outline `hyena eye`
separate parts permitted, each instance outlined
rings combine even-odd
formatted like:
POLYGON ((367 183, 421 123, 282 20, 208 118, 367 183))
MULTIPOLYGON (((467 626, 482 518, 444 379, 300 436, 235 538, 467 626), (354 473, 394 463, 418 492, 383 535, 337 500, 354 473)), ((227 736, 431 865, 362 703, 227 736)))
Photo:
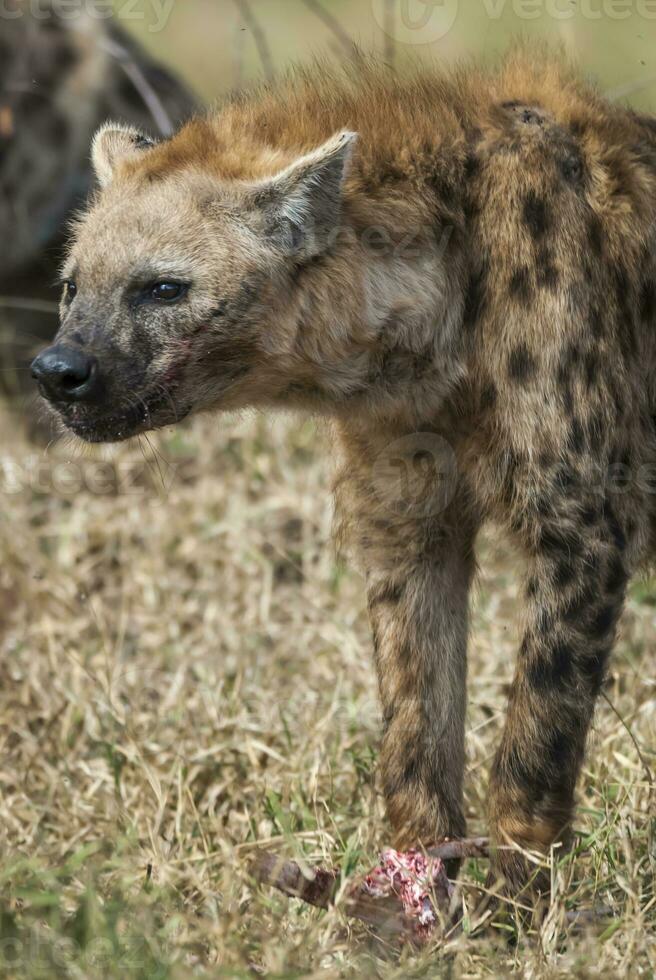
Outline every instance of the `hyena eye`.
POLYGON ((66 302, 71 303, 77 294, 77 286, 75 282, 71 280, 66 280, 63 285, 64 285, 64 298, 66 302))
POLYGON ((163 281, 154 284, 151 288, 150 293, 151 299, 160 302, 172 303, 183 298, 188 290, 188 285, 182 283, 171 281, 163 281))

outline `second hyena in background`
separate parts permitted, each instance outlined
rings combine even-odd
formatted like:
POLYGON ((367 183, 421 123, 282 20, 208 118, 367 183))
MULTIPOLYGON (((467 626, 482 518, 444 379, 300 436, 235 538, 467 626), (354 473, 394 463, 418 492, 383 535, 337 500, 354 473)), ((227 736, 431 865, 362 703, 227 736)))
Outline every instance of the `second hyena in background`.
POLYGON ((93 182, 88 144, 100 124, 108 117, 160 134, 174 130, 198 108, 197 102, 178 79, 151 58, 120 27, 116 20, 94 18, 81 2, 74 12, 48 0, 35 4, 22 0, 7 0, 0 9, 0 228, 3 237, 0 270, 0 394, 13 395, 24 393, 27 365, 40 345, 51 340, 57 330, 57 278, 64 252, 65 229, 72 215, 84 203, 93 182))
MULTIPOLYGON (((486 520, 500 523, 526 560, 524 629, 504 732, 491 773, 489 817, 493 839, 542 851, 567 838, 585 744, 631 574, 652 552, 656 326, 656 127, 653 121, 609 104, 558 63, 534 54, 512 56, 493 73, 469 67, 446 77, 427 67, 404 79, 370 63, 337 74, 320 67, 230 100, 212 116, 193 121, 172 139, 154 146, 134 131, 107 126, 96 137, 93 154, 101 189, 78 226, 66 270, 58 341, 35 361, 33 372, 67 428, 90 441, 112 441, 177 421, 194 411, 297 406, 331 417, 342 467, 337 489, 341 531, 364 567, 384 721, 379 767, 397 846, 406 847, 466 833, 462 806, 468 601, 477 531, 486 520), (426 453, 449 444, 451 492, 435 496, 440 474, 424 467, 426 453), (400 455, 409 475, 407 496, 390 501, 381 472, 400 455)), ((512 890, 524 888, 531 870, 517 850, 499 850, 496 867, 512 890)))

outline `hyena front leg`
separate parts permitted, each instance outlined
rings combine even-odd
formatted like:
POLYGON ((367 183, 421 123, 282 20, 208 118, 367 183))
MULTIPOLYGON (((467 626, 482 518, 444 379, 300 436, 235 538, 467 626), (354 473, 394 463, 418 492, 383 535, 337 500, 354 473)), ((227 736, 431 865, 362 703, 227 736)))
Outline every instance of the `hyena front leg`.
POLYGON ((466 694, 466 660, 468 595, 473 563, 470 539, 451 523, 434 521, 429 525, 388 529, 390 560, 401 543, 407 550, 409 534, 414 535, 414 558, 368 565, 368 601, 383 714, 383 732, 380 761, 383 788, 396 847, 404 848, 429 843, 446 836, 459 837, 465 833, 462 799, 466 694), (399 531, 403 541, 394 541, 399 531))
POLYGON ((444 837, 460 837, 466 832, 462 801, 466 691, 466 656, 469 588, 473 570, 473 520, 467 516, 462 495, 455 489, 445 510, 415 499, 397 501, 402 514, 380 496, 380 486, 370 480, 366 452, 355 454, 348 482, 349 523, 366 573, 368 603, 383 716, 383 731, 380 758, 382 783, 395 846, 402 848, 430 843, 444 837))
MULTIPOLYGON (((526 601, 526 626, 510 696, 505 732, 493 766, 490 795, 492 836, 499 845, 515 844, 546 855, 554 842, 567 842, 576 785, 595 702, 601 687, 623 601, 628 574, 625 531, 610 501, 597 494, 578 494, 571 487, 565 492, 550 488, 550 496, 534 499, 540 516, 531 517, 530 506, 525 505, 525 529, 530 554, 526 601)), ((499 850, 496 863, 508 891, 517 895, 531 882, 531 892, 548 892, 548 879, 517 851, 499 850)))

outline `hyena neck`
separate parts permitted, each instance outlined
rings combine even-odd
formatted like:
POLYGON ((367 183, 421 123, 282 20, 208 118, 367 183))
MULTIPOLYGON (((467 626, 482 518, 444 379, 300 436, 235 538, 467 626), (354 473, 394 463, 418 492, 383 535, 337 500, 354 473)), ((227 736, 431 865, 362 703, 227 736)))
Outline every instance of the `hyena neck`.
POLYGON ((462 304, 457 285, 458 258, 453 256, 446 262, 443 242, 417 240, 406 256, 391 246, 378 252, 362 245, 361 235, 352 234, 348 245, 297 273, 293 325, 288 334, 294 338, 292 356, 286 360, 290 370, 278 401, 335 417, 382 420, 387 417, 396 423, 416 425, 435 418, 465 374, 462 344, 462 304))

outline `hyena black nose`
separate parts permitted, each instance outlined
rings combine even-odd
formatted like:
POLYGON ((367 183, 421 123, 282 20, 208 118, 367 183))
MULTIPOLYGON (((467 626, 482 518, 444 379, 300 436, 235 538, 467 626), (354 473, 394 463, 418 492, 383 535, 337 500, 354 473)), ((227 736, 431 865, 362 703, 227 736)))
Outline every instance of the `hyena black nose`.
POLYGON ((42 388, 43 392, 50 400, 62 402, 81 402, 89 400, 98 392, 98 370, 96 358, 72 347, 58 345, 49 348, 40 353, 32 363, 31 372, 42 388))

